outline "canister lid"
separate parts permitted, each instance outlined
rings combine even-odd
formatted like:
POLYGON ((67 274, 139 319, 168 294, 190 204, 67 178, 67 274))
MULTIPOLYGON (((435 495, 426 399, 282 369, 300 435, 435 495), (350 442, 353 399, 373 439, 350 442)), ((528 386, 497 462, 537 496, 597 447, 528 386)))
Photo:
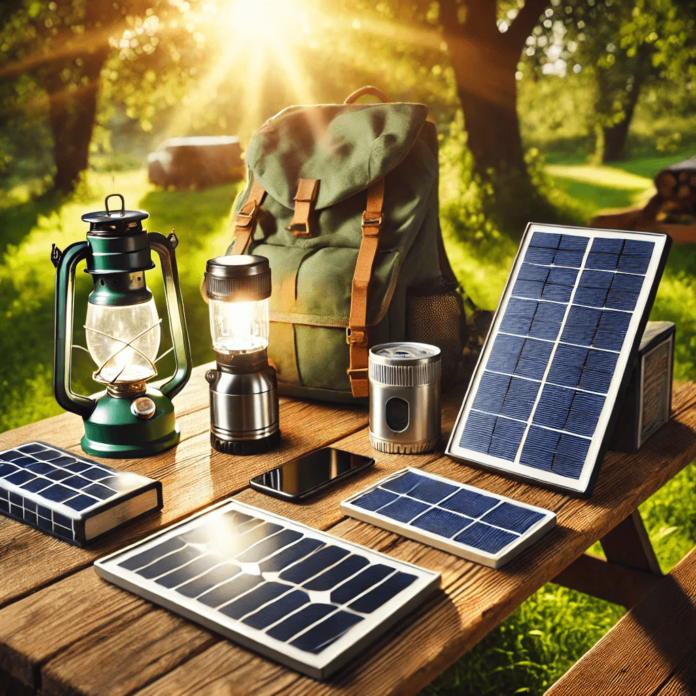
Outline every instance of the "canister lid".
POLYGON ((124 198, 121 194, 111 194, 105 198, 105 210, 86 214, 81 217, 82 221, 90 223, 90 233, 98 235, 111 235, 134 234, 142 231, 142 221, 150 216, 146 211, 138 210, 126 210, 124 198), (109 209, 109 198, 120 197, 121 205, 119 209, 109 209))
POLYGON ((395 342, 377 345, 369 350, 369 379, 378 383, 390 386, 418 386, 430 384, 440 379, 441 375, 441 350, 436 346, 427 344, 411 342, 395 342))
POLYGON ((231 302, 263 300, 271 296, 271 271, 268 261, 265 257, 254 255, 232 255, 216 257, 208 261, 204 278, 206 294, 209 299, 231 302))

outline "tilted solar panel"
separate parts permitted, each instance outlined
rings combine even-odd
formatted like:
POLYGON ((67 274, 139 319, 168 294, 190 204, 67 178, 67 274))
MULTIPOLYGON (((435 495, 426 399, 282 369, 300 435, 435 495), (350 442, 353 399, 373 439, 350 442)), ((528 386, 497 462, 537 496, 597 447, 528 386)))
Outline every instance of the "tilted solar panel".
POLYGON ((34 441, 0 452, 0 513, 8 516, 75 545, 81 546, 146 512, 163 507, 161 482, 129 472, 120 471, 44 442, 34 441))
POLYGON ((367 489, 341 502, 341 510, 344 514, 493 568, 501 567, 556 525, 556 515, 550 511, 517 502, 511 499, 417 469, 408 468, 389 476, 367 489))
POLYGON ((560 489, 585 495, 590 495, 613 427, 615 407, 623 395, 672 242, 665 234, 611 231, 532 224, 527 229, 446 451, 448 455, 560 489))
POLYGON ((97 573, 115 584, 216 631, 245 646, 317 679, 324 679, 416 606, 439 585, 439 574, 394 559, 230 499, 126 549, 96 562, 97 573))

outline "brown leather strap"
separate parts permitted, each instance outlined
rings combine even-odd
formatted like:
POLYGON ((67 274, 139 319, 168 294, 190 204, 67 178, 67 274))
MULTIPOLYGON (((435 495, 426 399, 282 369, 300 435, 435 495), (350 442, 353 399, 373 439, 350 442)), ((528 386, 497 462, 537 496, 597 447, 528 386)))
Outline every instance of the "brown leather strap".
POLYGON ((293 232, 294 237, 311 237, 315 236, 314 224, 310 222, 317 197, 319 188, 319 180, 311 179, 300 179, 295 199, 295 208, 293 218, 291 224, 286 229, 293 232))
POLYGON ((252 238, 255 229, 258 210, 266 193, 255 177, 247 200, 238 212, 235 223, 235 239, 231 255, 244 254, 252 238))
POLYGON ((345 99, 344 104, 351 104, 364 95, 369 95, 377 97, 379 99, 384 103, 388 103, 390 101, 386 95, 379 89, 373 86, 365 86, 353 92, 345 99))
POLYGON ((347 372, 350 379, 353 397, 368 397, 368 347, 367 310, 368 288, 379 243, 379 234, 383 223, 384 177, 370 185, 367 191, 367 203, 362 220, 362 238, 352 282, 351 303, 347 341, 349 345, 350 366, 347 372))

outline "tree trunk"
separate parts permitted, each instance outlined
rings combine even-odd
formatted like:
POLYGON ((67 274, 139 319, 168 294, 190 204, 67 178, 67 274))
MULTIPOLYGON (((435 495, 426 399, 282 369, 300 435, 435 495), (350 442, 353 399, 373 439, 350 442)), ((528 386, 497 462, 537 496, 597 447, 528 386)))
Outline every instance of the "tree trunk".
POLYGON ((87 81, 85 85, 71 90, 61 81, 60 73, 63 66, 59 65, 46 74, 45 86, 49 99, 49 121, 54 141, 54 161, 56 169, 54 180, 54 189, 63 194, 71 192, 75 188, 81 173, 87 169, 89 161, 89 148, 93 133, 98 104, 99 76, 107 57, 108 49, 102 49, 83 56, 83 74, 87 81))
POLYGON ((627 138, 638 99, 642 80, 636 79, 625 106, 622 120, 614 125, 603 128, 603 144, 601 162, 605 163, 621 161, 626 157, 626 150, 627 138))
POLYGON ((493 0, 465 0, 466 13, 464 23, 460 22, 458 0, 440 0, 440 11, 444 37, 447 42, 457 85, 457 91, 462 107, 469 148, 473 156, 476 173, 489 178, 491 173, 528 178, 521 138, 517 107, 516 69, 527 38, 550 0, 527 0, 505 33, 501 33, 497 25, 497 2, 493 0))

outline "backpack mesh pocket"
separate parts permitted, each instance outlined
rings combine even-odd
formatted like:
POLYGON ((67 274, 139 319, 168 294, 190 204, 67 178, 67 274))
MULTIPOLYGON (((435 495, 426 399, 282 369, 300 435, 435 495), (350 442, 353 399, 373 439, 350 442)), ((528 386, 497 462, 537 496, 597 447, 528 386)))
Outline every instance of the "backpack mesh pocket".
POLYGON ((462 298, 459 293, 457 286, 442 276, 408 289, 406 315, 407 340, 435 345, 439 347, 442 353, 442 386, 444 391, 453 383, 462 359, 463 350, 468 335, 462 298))

